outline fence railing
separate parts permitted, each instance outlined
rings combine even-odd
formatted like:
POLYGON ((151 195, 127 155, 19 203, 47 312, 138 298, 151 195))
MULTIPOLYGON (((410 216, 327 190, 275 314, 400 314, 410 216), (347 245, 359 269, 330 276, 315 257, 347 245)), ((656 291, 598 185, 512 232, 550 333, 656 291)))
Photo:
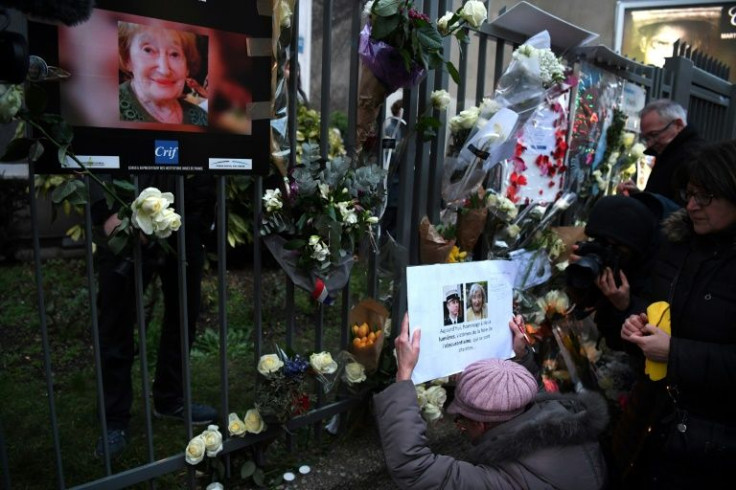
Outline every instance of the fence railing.
MULTIPOLYGON (((120 469, 105 457, 99 478, 81 482, 70 452, 80 451, 91 458, 93 440, 69 442, 73 430, 59 409, 59 390, 55 383, 51 349, 58 332, 52 332, 47 322, 47 307, 38 227, 33 228, 34 264, 41 347, 49 418, 49 451, 45 456, 46 464, 55 466, 55 481, 46 484, 59 488, 123 488, 145 482, 154 487, 155 481, 167 475, 183 475, 191 489, 195 486, 195 473, 185 462, 181 451, 194 431, 190 420, 179 436, 182 446, 163 450, 156 445, 158 428, 152 421, 148 395, 148 362, 146 350, 146 314, 142 282, 138 280, 137 295, 138 341, 142 384, 138 402, 143 406, 143 415, 135 421, 146 437, 139 439, 138 463, 120 469)), ((389 291, 381 290, 379 278, 381 270, 379 250, 368 252, 367 285, 361 294, 390 296, 393 324, 397 324, 406 305, 405 267, 419 263, 417 230, 424 215, 434 222, 438 219, 442 201, 440 187, 446 138, 441 137, 427 143, 415 134, 410 140, 399 164, 398 219, 394 238, 397 243, 389 291)), ((589 61, 647 88, 650 98, 671 97, 689 108, 691 121, 711 140, 736 137, 736 91, 733 85, 695 66, 691 60, 681 57, 669 59, 664 69, 648 67, 589 50, 585 55, 589 61)), ((465 107, 468 93, 472 93, 476 104, 490 92, 508 61, 510 49, 519 39, 504 39, 482 32, 472 32, 459 63, 460 84, 449 89, 457 101, 457 112, 465 107), (477 76, 472 80, 470 66, 477 67, 477 76)), ((233 293, 228 290, 225 177, 217 177, 216 271, 210 272, 215 278, 218 313, 217 331, 219 340, 218 377, 220 427, 227 427, 227 414, 237 408, 230 394, 233 374, 228 358, 228 332, 232 329, 226 312, 233 293)), ((252 292, 253 357, 245 361, 254 377, 254 366, 261 354, 272 351, 264 339, 272 337, 262 311, 265 289, 263 255, 265 251, 259 239, 260 206, 264 183, 262 177, 254 177, 251 197, 256 209, 253 219, 252 292)), ((316 305, 311 334, 315 351, 342 349, 348 344, 348 314, 354 300, 349 284, 339 295, 334 306, 316 305), (337 325, 325 325, 325 308, 339 310, 337 325), (328 328, 340 332, 327 340, 324 334, 328 328)), ((4 488, 26 487, 25 464, 16 460, 16 450, 22 443, 16 431, 8 430, 16 421, 6 416, 0 423, 0 465, 4 488)), ((90 323, 89 341, 94 348, 90 362, 95 365, 95 392, 101 393, 101 373, 95 302, 96 294, 90 210, 88 205, 85 212, 87 282, 89 287, 90 323)), ((404 119, 409 122, 409 133, 418 114, 425 113, 431 91, 449 86, 447 73, 435 71, 414 89, 403 91, 404 119)), ((321 113, 328 114, 332 111, 330 101, 331 79, 346 75, 332 72, 330 64, 332 12, 332 0, 325 0, 322 33, 321 113)), ((317 438, 321 432, 321 422, 345 411, 361 401, 357 397, 338 396, 287 423, 289 429, 312 426, 317 438)), ((298 294, 292 282, 284 275, 281 280, 284 293, 282 345, 292 346, 303 326, 295 324, 298 294)), ((348 151, 354 151, 357 107, 358 71, 357 41, 351 44, 350 85, 349 130, 345 140, 348 151)), ((227 473, 232 475, 231 456, 281 434, 281 429, 274 427, 263 434, 226 439, 223 452, 227 473)), ((293 148, 296 144, 296 79, 289 81, 289 133, 293 148)), ((431 18, 451 8, 452 1, 416 1, 431 18)), ((192 400, 192 365, 185 355, 185 403, 192 400)), ((356 1, 351 20, 351 37, 357 40, 360 27, 361 3, 356 1)), ((37 205, 31 170, 29 202, 34 223, 37 205)), ((321 141, 327 141, 328 117, 322 117, 321 141)), ((104 412, 104 402, 90 393, 98 413, 104 412)), ((183 177, 178 177, 178 202, 183 201, 183 177)), ((140 260, 135 260, 135 276, 141 278, 143 271, 140 260)), ((291 59, 296 59, 296 39, 290 47, 291 59)), ((181 287, 181 304, 186 305, 186 287, 181 287)), ((186 265, 181 261, 178 274, 183 278, 186 265)), ((436 115, 444 126, 447 117, 437 111, 436 115)), ((99 420, 103 434, 106 424, 102 416, 99 420)), ((582 53, 569 53, 573 61, 582 53)), ((448 40, 445 49, 455 50, 448 40)))

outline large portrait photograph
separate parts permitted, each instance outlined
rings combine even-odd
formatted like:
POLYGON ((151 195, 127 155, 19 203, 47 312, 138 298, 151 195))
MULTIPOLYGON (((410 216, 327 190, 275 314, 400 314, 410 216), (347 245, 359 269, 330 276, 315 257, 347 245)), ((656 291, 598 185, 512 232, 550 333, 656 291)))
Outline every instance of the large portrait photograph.
POLYGON ((656 0, 619 2, 617 6, 616 49, 623 55, 648 65, 664 67, 665 59, 672 56, 674 44, 678 40, 687 44, 692 50, 710 56, 730 67, 730 81, 736 81, 736 2, 710 2, 695 0, 656 0))

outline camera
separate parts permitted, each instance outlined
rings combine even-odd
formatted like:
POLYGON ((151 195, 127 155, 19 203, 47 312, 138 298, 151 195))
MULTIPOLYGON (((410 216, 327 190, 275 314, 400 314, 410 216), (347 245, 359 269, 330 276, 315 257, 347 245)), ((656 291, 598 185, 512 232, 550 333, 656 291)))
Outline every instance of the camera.
POLYGON ((568 285, 577 289, 586 289, 590 287, 595 287, 594 283, 595 279, 599 276, 605 267, 610 267, 613 271, 615 280, 618 284, 619 271, 621 259, 621 254, 617 247, 597 240, 590 241, 576 242, 577 248, 576 254, 581 258, 577 261, 569 265, 565 270, 568 285))

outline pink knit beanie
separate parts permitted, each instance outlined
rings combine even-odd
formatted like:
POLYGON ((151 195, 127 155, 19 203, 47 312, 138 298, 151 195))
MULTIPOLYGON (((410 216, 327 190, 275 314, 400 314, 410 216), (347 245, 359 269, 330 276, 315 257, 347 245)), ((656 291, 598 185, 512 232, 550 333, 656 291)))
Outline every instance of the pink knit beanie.
POLYGON ((531 402, 538 390, 538 385, 532 374, 524 367, 512 361, 495 359, 489 359, 470 363, 462 373, 456 387, 454 400, 447 409, 447 413, 454 414, 460 414, 470 419, 481 422, 506 421, 522 413, 526 405, 531 402))

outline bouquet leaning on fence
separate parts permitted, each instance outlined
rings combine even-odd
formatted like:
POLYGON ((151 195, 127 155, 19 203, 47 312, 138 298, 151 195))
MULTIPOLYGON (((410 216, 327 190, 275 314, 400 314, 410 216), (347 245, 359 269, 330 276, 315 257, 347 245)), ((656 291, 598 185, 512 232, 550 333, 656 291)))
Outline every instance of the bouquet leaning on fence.
POLYGON ((264 216, 261 225, 261 233, 268 248, 296 285, 312 293, 316 300, 329 303, 329 293, 341 289, 348 282, 356 246, 365 236, 372 237, 372 228, 379 220, 373 211, 381 206, 385 197, 382 188, 384 170, 374 165, 352 169, 350 159, 339 156, 327 161, 320 158, 318 145, 304 144, 302 155, 302 164, 294 168, 290 174, 288 188, 267 190, 263 198, 264 216))
POLYGON ((447 12, 434 24, 426 14, 415 9, 413 0, 375 0, 366 3, 364 11, 366 23, 360 35, 359 50, 361 61, 359 88, 357 132, 357 147, 359 151, 370 137, 374 136, 377 117, 387 95, 401 88, 407 88, 417 85, 425 75, 428 70, 445 67, 455 81, 459 80, 458 71, 444 54, 442 37, 452 35, 460 40, 468 36, 462 28, 467 25, 477 29, 487 19, 487 11, 482 1, 470 0, 454 12, 447 12))

